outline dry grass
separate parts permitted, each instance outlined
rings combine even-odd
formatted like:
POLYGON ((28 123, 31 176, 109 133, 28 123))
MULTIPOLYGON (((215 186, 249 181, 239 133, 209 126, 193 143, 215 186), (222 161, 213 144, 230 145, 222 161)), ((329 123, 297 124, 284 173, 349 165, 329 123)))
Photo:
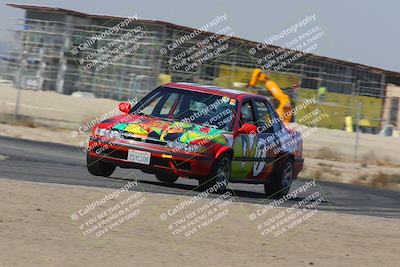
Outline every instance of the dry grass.
POLYGON ((361 174, 357 177, 357 181, 358 180, 366 182, 368 178, 368 174, 361 174))
POLYGON ((388 174, 381 171, 378 172, 372 175, 365 174, 361 174, 355 179, 351 181, 352 184, 361 185, 371 186, 373 187, 389 189, 394 189, 399 188, 400 184, 400 174, 388 174))
POLYGON ((331 167, 325 167, 321 168, 321 171, 326 174, 331 174, 329 175, 337 176, 337 177, 341 175, 342 173, 338 170, 331 167))
POLYGON ((380 158, 372 151, 371 151, 368 153, 363 155, 361 159, 360 165, 365 168, 366 167, 369 165, 383 166, 390 167, 399 167, 400 165, 395 163, 394 162, 391 158, 388 157, 380 158))
POLYGON ((360 166, 364 168, 366 168, 368 165, 368 161, 367 161, 363 159, 362 159, 360 163, 360 166))
POLYGON ((376 160, 376 165, 380 166, 395 167, 399 167, 400 165, 393 162, 393 160, 388 157, 383 157, 385 158, 376 160))
POLYGON ((394 183, 395 184, 400 184, 400 174, 388 174, 381 172, 377 172, 372 178, 370 182, 371 185, 377 187, 386 187, 390 184, 394 183))
POLYGON ((23 126, 31 128, 36 128, 37 126, 32 118, 27 116, 20 115, 18 118, 18 119, 12 114, 2 114, 0 118, 0 123, 5 124, 20 126, 23 126))
POLYGON ((353 179, 351 182, 351 184, 358 185, 366 185, 365 181, 364 181, 357 179, 353 179))
POLYGON ((323 148, 319 148, 317 152, 316 157, 320 159, 335 160, 340 160, 341 156, 340 153, 339 153, 328 147, 321 147, 323 148))
POLYGON ((322 162, 318 162, 317 165, 319 166, 331 168, 336 166, 335 165, 327 163, 322 162))
POLYGON ((380 172, 376 174, 375 174, 373 178, 370 180, 370 184, 375 187, 386 187, 389 183, 388 175, 384 173, 380 172))
POLYGON ((322 177, 322 171, 319 169, 312 169, 314 170, 310 171, 311 177, 313 177, 315 179, 320 180, 322 177))
POLYGON ((312 168, 309 173, 310 173, 310 175, 316 179, 323 180, 325 179, 328 180, 332 179, 332 175, 334 177, 339 177, 342 173, 337 169, 335 165, 327 163, 319 162, 316 164, 321 167, 316 168, 312 168))

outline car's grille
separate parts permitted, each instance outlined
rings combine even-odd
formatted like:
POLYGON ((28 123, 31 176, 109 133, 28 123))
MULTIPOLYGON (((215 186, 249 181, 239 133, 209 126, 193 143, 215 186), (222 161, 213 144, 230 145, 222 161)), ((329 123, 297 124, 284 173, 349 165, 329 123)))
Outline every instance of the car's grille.
POLYGON ((168 159, 158 158, 152 157, 151 162, 151 164, 160 166, 169 167, 170 167, 169 162, 172 162, 177 169, 179 169, 189 171, 191 170, 191 163, 187 161, 182 161, 178 160, 168 159))
POLYGON ((151 159, 151 164, 154 165, 162 166, 166 167, 170 167, 169 162, 171 160, 167 159, 153 157, 151 159))
POLYGON ((158 140, 156 139, 148 138, 144 140, 146 141, 144 142, 154 144, 165 146, 168 144, 164 141, 158 140))
POLYGON ((167 142, 166 141, 162 141, 158 139, 152 138, 147 138, 137 137, 130 133, 126 132, 120 131, 121 137, 124 139, 129 140, 133 140, 135 141, 148 143, 155 144, 163 146, 166 146, 167 142))
POLYGON ((115 150, 110 148, 106 149, 105 149, 102 147, 97 147, 92 151, 95 151, 97 154, 110 157, 122 159, 127 159, 127 155, 128 153, 127 151, 115 150))

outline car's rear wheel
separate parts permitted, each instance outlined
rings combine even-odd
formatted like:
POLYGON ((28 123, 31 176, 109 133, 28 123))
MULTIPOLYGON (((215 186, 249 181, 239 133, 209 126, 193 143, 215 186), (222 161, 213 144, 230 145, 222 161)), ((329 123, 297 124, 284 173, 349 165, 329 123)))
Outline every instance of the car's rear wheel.
POLYGON ((90 157, 91 156, 87 155, 87 169, 91 175, 109 177, 115 171, 116 167, 117 166, 107 163, 103 162, 99 159, 90 157))
POLYGON ((228 185, 229 179, 231 172, 231 159, 229 155, 222 155, 215 163, 213 169, 210 175, 201 179, 199 179, 199 189, 203 191, 214 186, 215 185, 219 185, 216 189, 217 193, 221 193, 225 192, 228 185))
POLYGON ((162 182, 169 183, 171 184, 176 182, 179 177, 174 175, 164 175, 156 174, 157 181, 158 180, 162 182))
POLYGON ((276 174, 272 176, 270 181, 268 183, 264 184, 265 194, 269 197, 280 197, 284 196, 288 194, 292 183, 293 177, 293 163, 291 159, 288 159, 279 170, 276 174))

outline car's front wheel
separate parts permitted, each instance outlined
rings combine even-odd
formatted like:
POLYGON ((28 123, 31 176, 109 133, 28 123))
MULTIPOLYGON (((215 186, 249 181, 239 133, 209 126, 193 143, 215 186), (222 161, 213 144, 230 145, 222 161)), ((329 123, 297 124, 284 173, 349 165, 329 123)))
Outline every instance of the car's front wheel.
POLYGON ((215 185, 217 185, 216 190, 219 194, 225 192, 228 185, 229 178, 231 174, 231 159, 229 155, 222 155, 215 163, 212 172, 209 176, 199 179, 199 189, 203 191, 214 186, 215 185))
POLYGON ((164 175, 156 174, 157 181, 158 180, 162 182, 169 183, 171 184, 176 182, 179 177, 174 175, 164 175))
POLYGON ((103 162, 100 160, 96 158, 93 158, 88 155, 87 156, 87 169, 89 173, 96 176, 100 176, 109 177, 115 171, 116 167, 117 166, 107 163, 103 162))
POLYGON ((265 194, 266 192, 267 197, 280 197, 284 196, 288 194, 292 183, 293 177, 293 164, 291 159, 288 159, 276 174, 277 175, 273 175, 268 183, 264 184, 265 194))

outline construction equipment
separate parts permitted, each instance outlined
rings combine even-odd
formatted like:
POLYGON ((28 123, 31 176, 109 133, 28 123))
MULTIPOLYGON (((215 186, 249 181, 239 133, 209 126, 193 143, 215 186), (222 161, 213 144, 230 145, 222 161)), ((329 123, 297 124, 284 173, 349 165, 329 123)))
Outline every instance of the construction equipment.
POLYGON ((275 109, 279 117, 285 125, 289 124, 292 120, 292 116, 291 112, 289 112, 292 108, 289 96, 283 92, 281 88, 272 80, 268 78, 267 74, 263 73, 261 69, 254 69, 251 78, 248 85, 251 87, 255 87, 258 82, 263 82, 266 89, 271 93, 273 97, 279 101, 279 106, 275 109))

